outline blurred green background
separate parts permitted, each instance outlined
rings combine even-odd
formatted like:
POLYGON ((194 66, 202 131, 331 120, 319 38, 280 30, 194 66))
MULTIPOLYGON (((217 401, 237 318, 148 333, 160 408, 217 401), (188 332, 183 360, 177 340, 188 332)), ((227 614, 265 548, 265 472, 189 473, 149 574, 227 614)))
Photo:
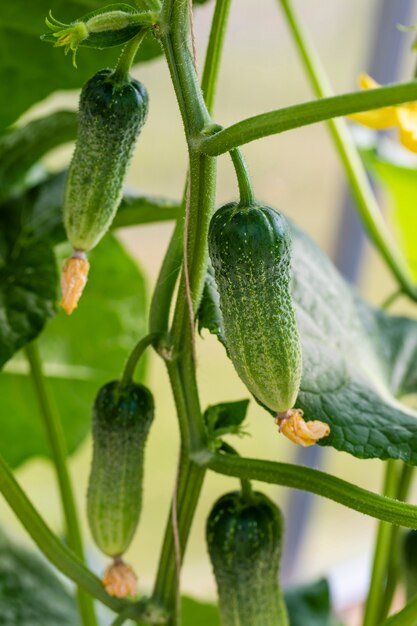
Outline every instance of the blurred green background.
MULTIPOLYGON (((227 124, 257 113, 311 98, 311 93, 276 2, 272 0, 235 0, 232 7, 219 84, 215 116, 218 123, 227 124)), ((316 125, 253 143, 244 148, 258 198, 283 211, 309 234, 330 256, 334 256, 340 224, 344 180, 340 165, 324 125, 316 125)), ((154 578, 176 470, 178 435, 174 409, 167 377, 162 362, 153 355, 149 360, 148 383, 156 398, 156 418, 147 449, 144 507, 139 531, 126 556, 139 573, 141 589, 148 590, 154 578)), ((135 68, 134 75, 147 85, 150 96, 150 115, 140 139, 128 178, 128 187, 141 192, 178 199, 182 192, 186 167, 186 151, 179 114, 165 62, 161 59, 135 68)), ((367 574, 366 563, 371 554, 376 521, 323 499, 316 499, 310 515, 302 546, 300 564, 295 573, 296 581, 307 581, 332 572, 341 572, 351 580, 351 596, 338 597, 342 605, 354 604, 356 591, 365 581, 367 574)), ((366 68, 373 39, 377 0, 298 0, 297 5, 319 48, 336 92, 353 90, 358 72, 366 68)), ((214 598, 214 582, 206 554, 204 535, 205 519, 214 500, 225 491, 237 487, 237 481, 209 474, 207 479, 193 528, 182 577, 184 591, 201 598, 214 598)), ((203 405, 249 396, 215 339, 205 334, 198 344, 198 373, 203 405)), ((146 274, 151 291, 172 230, 172 223, 121 230, 118 234, 146 274)), ((251 433, 236 444, 245 455, 292 461, 296 452, 295 445, 277 435, 266 413, 251 402, 247 429, 251 433)), ((61 514, 53 470, 45 461, 32 461, 19 470, 18 478, 55 530, 61 529, 61 514)), ((378 461, 361 461, 326 448, 323 458, 323 469, 372 490, 380 489, 382 464, 378 461)), ((374 251, 367 244, 362 262, 359 289, 371 302, 378 304, 395 289, 393 280, 374 251)), ((88 440, 71 460, 70 465, 91 562, 97 572, 107 564, 92 544, 85 518, 85 495, 92 446, 88 440)), ((217 205, 235 199, 237 192, 229 157, 219 158, 217 205)), ((202 68, 213 4, 209 3, 194 14, 199 64, 202 68)), ((28 118, 61 107, 76 107, 78 94, 62 91, 29 112, 28 118)), ((18 540, 29 543, 29 538, 2 501, 0 517, 18 540)), ((72 148, 68 146, 48 156, 49 165, 57 169, 70 158, 72 148)), ((261 487, 285 509, 289 491, 273 487, 261 487)), ((406 79, 411 75, 413 59, 411 54, 405 54, 401 77, 406 79)), ((400 299, 393 310, 415 316, 415 310, 400 299)), ((78 57, 79 65, 89 50, 81 50, 78 57)), ((124 364, 115 364, 115 376, 124 364)), ((410 35, 404 35, 408 46, 410 35)))

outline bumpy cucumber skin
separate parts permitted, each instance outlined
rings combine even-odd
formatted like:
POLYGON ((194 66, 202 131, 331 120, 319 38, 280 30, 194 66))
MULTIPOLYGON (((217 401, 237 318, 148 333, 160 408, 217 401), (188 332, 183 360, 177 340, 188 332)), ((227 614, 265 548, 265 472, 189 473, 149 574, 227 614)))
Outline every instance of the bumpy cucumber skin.
POLYGON ((130 544, 136 529, 141 511, 144 451, 146 440, 154 415, 154 404, 152 395, 148 389, 142 385, 133 383, 121 390, 118 381, 113 381, 101 388, 96 398, 93 410, 93 458, 87 496, 87 512, 89 524, 94 540, 103 553, 113 557, 122 555, 130 544))
POLYGON ((301 347, 291 292, 291 239, 288 225, 284 217, 274 209, 264 206, 242 206, 232 203, 221 208, 213 215, 209 230, 209 252, 219 293, 226 343, 229 355, 240 377, 251 392, 260 402, 273 411, 284 412, 293 408, 299 391, 302 369, 301 347))
POLYGON ((81 93, 79 109, 79 127, 76 146, 68 174, 64 203, 64 221, 68 239, 74 249, 85 251, 92 249, 107 231, 114 217, 121 199, 123 184, 137 138, 146 118, 148 110, 148 96, 145 87, 138 81, 131 79, 121 82, 117 81, 113 70, 106 69, 98 72, 84 86, 81 93))
POLYGON ((237 491, 225 495, 216 502, 208 518, 206 531, 207 545, 217 584, 222 626, 288 626, 287 614, 278 578, 283 528, 282 519, 279 509, 264 495, 258 492, 254 492, 251 499, 244 497, 237 491))

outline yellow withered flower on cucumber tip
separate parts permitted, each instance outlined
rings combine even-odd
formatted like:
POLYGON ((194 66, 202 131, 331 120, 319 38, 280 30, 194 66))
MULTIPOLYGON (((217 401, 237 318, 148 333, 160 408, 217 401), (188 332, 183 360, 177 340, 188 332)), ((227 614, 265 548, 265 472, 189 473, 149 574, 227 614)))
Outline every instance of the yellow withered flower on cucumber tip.
MULTIPOLYGON (((348 117, 354 121, 370 128, 378 130, 398 127, 399 133, 399 138, 402 145, 411 151, 417 153, 417 102, 411 102, 395 106, 389 106, 353 114, 348 117)), ((380 86, 374 79, 365 73, 359 75, 359 86, 363 89, 374 89, 380 86)))

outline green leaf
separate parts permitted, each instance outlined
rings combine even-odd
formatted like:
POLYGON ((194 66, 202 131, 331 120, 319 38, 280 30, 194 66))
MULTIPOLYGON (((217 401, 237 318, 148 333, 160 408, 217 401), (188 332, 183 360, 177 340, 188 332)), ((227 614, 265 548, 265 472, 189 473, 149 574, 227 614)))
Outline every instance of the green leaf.
MULTIPOLYGON (((417 464, 417 412, 399 401, 402 396, 417 393, 417 322, 404 317, 392 316, 370 306, 350 288, 327 258, 309 237, 293 226, 293 296, 296 307, 303 352, 303 373, 300 392, 296 406, 304 410, 306 420, 319 420, 330 424, 331 434, 319 443, 350 453, 359 458, 401 459, 412 464, 417 464)), ((215 320, 200 319, 200 323, 209 328, 217 328, 221 313, 213 300, 211 306, 216 309, 215 320)), ((209 310, 206 303, 204 310, 209 310)))
POLYGON ((31 169, 39 159, 52 149, 61 144, 75 139, 78 125, 78 116, 76 112, 68 111, 58 111, 45 117, 39 118, 21 127, 14 128, 0 138, 0 203, 4 202, 7 198, 25 187, 25 179, 30 178, 31 169))
POLYGON ((12 544, 1 535, 0 540, 0 625, 7 626, 33 626, 37 625, 48 626, 80 626, 78 614, 74 600, 52 570, 36 555, 12 544))
POLYGON ((337 626, 331 615, 330 592, 328 583, 324 578, 315 583, 307 585, 299 586, 286 590, 284 594, 290 622, 290 626, 337 626))
POLYGON ((182 597, 181 606, 181 622, 182 626, 221 626, 218 608, 214 604, 200 602, 188 597, 182 597))
MULTIPOLYGON (((137 341, 146 331, 145 317, 146 303, 144 279, 136 265, 113 236, 107 235, 91 253, 90 258, 91 268, 88 282, 78 308, 72 315, 68 316, 62 311, 49 323, 39 342, 50 389, 62 420, 69 452, 73 452, 82 441, 89 429, 93 400, 100 386, 107 382, 120 376, 126 358, 137 341)), ((5 418, 0 421, 0 451, 12 466, 16 466, 32 456, 50 456, 43 430, 26 360, 21 357, 11 361, 0 377, 0 412, 5 418)), ((139 378, 143 375, 144 367, 143 361, 138 371, 139 378)))
POLYGON ((242 424, 246 416, 249 400, 242 400, 240 401, 222 403, 208 407, 204 413, 204 419, 208 430, 209 436, 213 438, 222 436, 226 434, 240 434, 242 424))
POLYGON ((48 319, 54 315, 55 310, 57 275, 55 256, 49 243, 37 239, 25 228, 23 206, 18 204, 13 212, 0 206, 0 368, 12 357, 14 353, 39 334, 48 319))
POLYGON ((381 158, 374 149, 361 152, 367 167, 383 185, 389 196, 389 211, 388 216, 396 232, 397 237, 409 265, 413 278, 417 281, 417 250, 415 233, 417 232, 417 168, 404 166, 390 161, 387 157, 381 158))
POLYGON ((220 307, 220 300, 214 276, 214 271, 209 260, 208 269, 204 286, 203 293, 198 312, 198 323, 199 333, 204 328, 208 329, 210 333, 215 334, 227 351, 226 341, 224 335, 222 317, 220 307))

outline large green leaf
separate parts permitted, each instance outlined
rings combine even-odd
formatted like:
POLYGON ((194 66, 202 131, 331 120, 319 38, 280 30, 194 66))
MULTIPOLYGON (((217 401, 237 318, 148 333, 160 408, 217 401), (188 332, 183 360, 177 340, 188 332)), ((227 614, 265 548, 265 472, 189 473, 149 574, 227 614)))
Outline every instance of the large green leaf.
MULTIPOLYGON (((96 393, 102 384, 119 376, 130 350, 145 331, 145 316, 146 304, 144 280, 136 265, 112 235, 107 235, 90 256, 91 269, 87 285, 77 310, 70 317, 61 311, 48 325, 39 342, 49 386, 62 420, 70 453, 76 448, 89 430, 91 407, 96 393)), ((26 363, 21 356, 9 362, 5 370, 0 376, 0 450, 12 466, 16 466, 30 457, 35 455, 50 456, 26 363)), ((143 364, 138 373, 143 373, 143 364)))
MULTIPOLYGON (((309 237, 293 226, 293 295, 296 307, 303 352, 303 373, 300 393, 296 405, 305 411, 306 420, 320 420, 329 424, 331 429, 330 436, 322 440, 319 444, 348 452, 360 458, 401 459, 407 463, 417 464, 417 412, 399 401, 402 396, 417 393, 417 322, 408 318, 392 316, 367 304, 349 287, 328 259, 309 237)), ((200 325, 221 333, 221 313, 215 298, 209 306, 206 302, 201 309, 203 315, 215 310, 215 320, 200 317, 200 325)), ((213 283, 211 279, 211 290, 205 290, 205 299, 213 292, 213 283)))
POLYGON ((417 247, 416 243, 417 223, 417 167, 406 166, 389 160, 389 155, 382 157, 374 150, 368 150, 362 152, 366 165, 382 184, 389 195, 389 218, 393 225, 414 279, 417 280, 417 247))
POLYGON ((0 206, 0 369, 15 352, 37 336, 43 328, 47 319, 53 315, 55 309, 57 274, 54 254, 50 244, 35 237, 25 228, 23 204, 17 203, 12 212, 0 206))
POLYGON ((0 540, 0 626, 7 626, 70 626, 78 626, 80 622, 74 600, 50 568, 38 557, 30 552, 12 544, 1 535, 0 540))
MULTIPOLYGON (((58 49, 40 40, 40 35, 46 32, 45 19, 51 9, 57 19, 63 22, 70 22, 97 8, 103 7, 106 3, 99 0, 38 0, 34 1, 20 0, 0 2, 0 82, 3 86, 2 97, 0 101, 0 131, 12 123, 33 104, 44 99, 54 91, 66 89, 78 89, 99 69, 113 67, 120 53, 120 47, 98 50, 87 48, 80 48, 77 57, 78 70, 72 66, 71 56, 65 56, 62 48, 58 49)), ((162 54, 161 46, 151 34, 147 34, 136 59, 140 61, 148 61, 162 54)))

